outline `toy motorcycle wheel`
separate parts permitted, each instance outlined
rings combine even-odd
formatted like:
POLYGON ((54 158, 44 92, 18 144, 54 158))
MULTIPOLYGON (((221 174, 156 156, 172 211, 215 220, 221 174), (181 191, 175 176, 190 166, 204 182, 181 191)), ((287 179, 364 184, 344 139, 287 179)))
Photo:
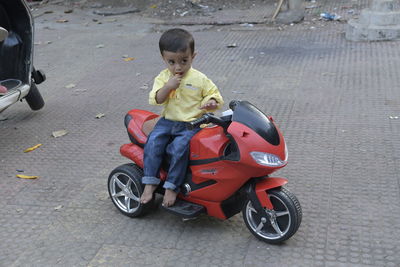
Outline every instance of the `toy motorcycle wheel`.
POLYGON ((297 231, 301 223, 302 215, 301 207, 296 197, 285 188, 269 190, 268 195, 273 206, 273 210, 266 209, 267 217, 259 214, 253 206, 250 200, 247 201, 243 208, 242 212, 245 223, 248 228, 254 236, 263 241, 273 244, 280 243, 289 238, 297 231))
POLYGON ((125 164, 118 167, 111 172, 108 179, 108 189, 110 197, 117 208, 125 215, 132 217, 136 217, 141 215, 144 211, 146 207, 144 207, 151 203, 144 205, 140 203, 140 196, 142 195, 144 187, 141 181, 143 175, 143 171, 137 165, 133 164, 125 164))

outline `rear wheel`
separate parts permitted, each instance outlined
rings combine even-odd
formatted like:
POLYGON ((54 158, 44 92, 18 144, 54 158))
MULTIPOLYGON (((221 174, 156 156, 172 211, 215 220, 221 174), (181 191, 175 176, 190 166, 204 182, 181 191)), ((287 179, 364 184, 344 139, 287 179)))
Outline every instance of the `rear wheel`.
POLYGON ((265 209, 267 216, 258 213, 252 204, 250 200, 247 201, 243 208, 242 212, 245 223, 251 233, 259 239, 268 243, 274 244, 283 242, 292 236, 298 229, 300 225, 302 217, 302 213, 300 203, 294 195, 285 188, 275 189, 268 191, 268 196, 273 206, 272 210, 265 209))
POLYGON ((28 94, 25 98, 27 102, 32 110, 40 110, 44 105, 44 101, 35 83, 33 82, 32 81, 31 86, 28 94))
POLYGON ((140 202, 140 198, 143 192, 144 187, 141 181, 143 174, 143 170, 134 164, 125 164, 118 167, 111 172, 108 179, 108 189, 110 197, 117 208, 124 214, 130 217, 137 217, 143 214, 143 213, 147 208, 147 206, 151 205, 152 200, 144 205, 140 202))

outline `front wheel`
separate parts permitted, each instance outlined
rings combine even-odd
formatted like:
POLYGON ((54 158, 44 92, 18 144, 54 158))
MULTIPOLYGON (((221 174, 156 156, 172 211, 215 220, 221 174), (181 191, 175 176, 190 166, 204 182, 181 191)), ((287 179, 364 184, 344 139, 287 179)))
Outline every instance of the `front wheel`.
POLYGON ((118 167, 111 172, 108 179, 108 189, 110 197, 117 208, 124 214, 130 217, 137 217, 143 214, 143 213, 147 208, 151 201, 145 205, 140 203, 140 198, 143 192, 144 187, 141 181, 143 174, 143 170, 134 164, 125 164, 118 167))
POLYGON ((242 212, 245 223, 251 233, 259 239, 268 243, 275 244, 283 242, 292 236, 298 229, 300 225, 302 217, 302 213, 300 204, 296 197, 291 192, 284 188, 276 189, 268 191, 268 196, 273 206, 272 210, 265 209, 266 214, 259 214, 253 206, 250 200, 247 201, 243 208, 242 212))

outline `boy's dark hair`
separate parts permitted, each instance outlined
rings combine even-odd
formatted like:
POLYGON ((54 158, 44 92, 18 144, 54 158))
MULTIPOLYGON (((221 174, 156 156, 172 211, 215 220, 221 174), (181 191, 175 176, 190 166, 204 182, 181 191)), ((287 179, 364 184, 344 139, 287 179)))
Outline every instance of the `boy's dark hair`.
POLYGON ((163 33, 161 37, 160 36, 159 45, 160 51, 163 56, 163 51, 176 52, 185 52, 189 47, 192 55, 194 52, 194 39, 192 35, 187 31, 183 29, 178 28, 174 28, 167 31, 163 33))

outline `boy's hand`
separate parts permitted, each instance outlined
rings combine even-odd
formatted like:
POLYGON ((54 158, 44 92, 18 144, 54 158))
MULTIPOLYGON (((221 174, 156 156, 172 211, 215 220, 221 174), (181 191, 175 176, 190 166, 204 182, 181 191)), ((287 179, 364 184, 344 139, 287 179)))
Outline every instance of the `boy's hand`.
POLYGON ((177 75, 172 76, 166 84, 165 86, 170 90, 174 90, 178 88, 182 79, 182 75, 176 74, 177 75))
POLYGON ((206 102, 203 106, 200 107, 200 109, 211 110, 213 110, 217 108, 218 106, 218 104, 216 100, 214 99, 210 99, 210 100, 206 102))

